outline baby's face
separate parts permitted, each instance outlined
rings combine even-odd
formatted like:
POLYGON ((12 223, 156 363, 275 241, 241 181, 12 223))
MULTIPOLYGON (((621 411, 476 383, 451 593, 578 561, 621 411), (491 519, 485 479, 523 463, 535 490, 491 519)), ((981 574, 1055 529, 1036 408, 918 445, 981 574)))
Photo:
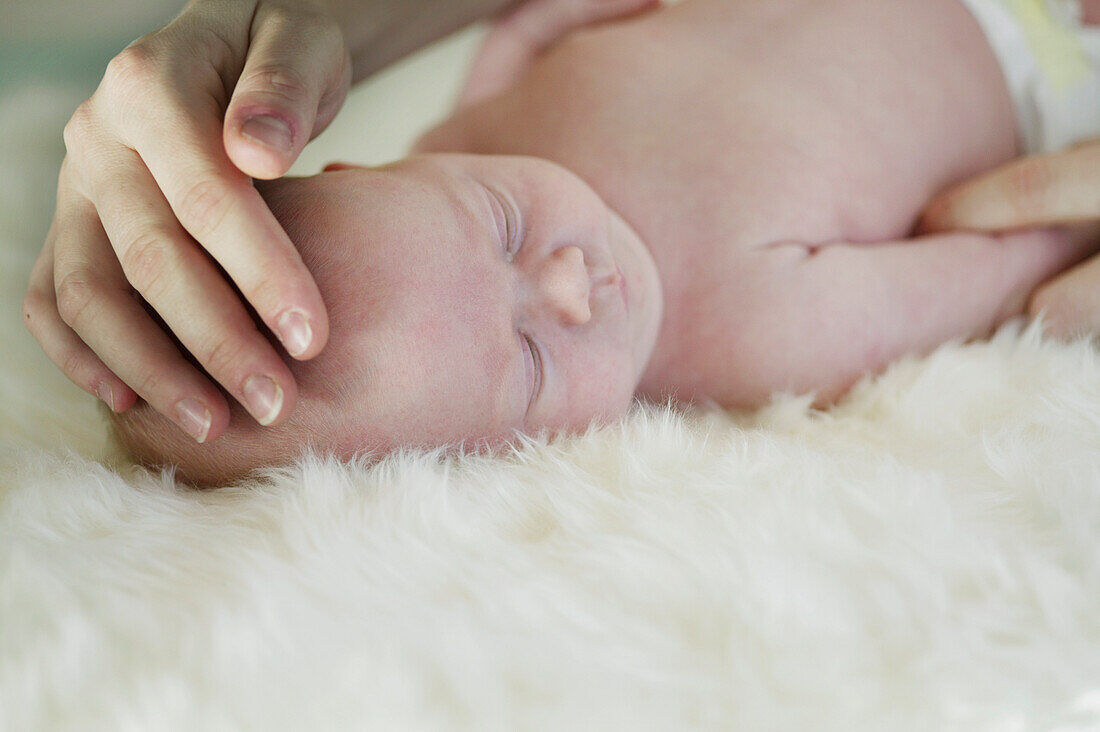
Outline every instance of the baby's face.
MULTIPOLYGON (((378 169, 336 165, 311 178, 287 178, 259 186, 313 273, 330 312, 331 333, 327 349, 313 361, 293 365, 301 393, 293 418, 280 428, 258 428, 238 409, 226 434, 206 447, 192 446, 173 431, 157 429, 156 444, 134 444, 140 457, 182 462, 185 475, 207 481, 291 456, 286 447, 310 445, 342 456, 405 445, 496 443, 518 431, 567 430, 619 416, 628 406, 654 346, 661 315, 661 292, 654 263, 638 236, 580 179, 552 163, 533 158, 427 154, 378 169)), ((142 441, 122 419, 126 442, 142 441)))

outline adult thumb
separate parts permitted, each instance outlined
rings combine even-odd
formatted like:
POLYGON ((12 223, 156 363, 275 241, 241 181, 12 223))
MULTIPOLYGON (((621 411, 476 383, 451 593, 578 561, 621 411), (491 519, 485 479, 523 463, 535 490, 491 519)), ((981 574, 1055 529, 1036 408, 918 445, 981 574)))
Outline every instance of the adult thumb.
POLYGON ((327 127, 344 101, 351 80, 351 64, 342 33, 331 18, 316 11, 261 4, 254 17, 248 54, 225 114, 222 139, 228 156, 241 171, 253 178, 272 179, 285 174, 307 143, 327 127))

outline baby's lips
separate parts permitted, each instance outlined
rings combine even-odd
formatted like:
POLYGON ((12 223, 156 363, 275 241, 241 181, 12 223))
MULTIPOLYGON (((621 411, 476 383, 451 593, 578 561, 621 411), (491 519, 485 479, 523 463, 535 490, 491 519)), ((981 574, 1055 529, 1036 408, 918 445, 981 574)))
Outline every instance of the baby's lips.
POLYGON ((354 168, 361 167, 354 164, 342 161, 333 161, 327 164, 322 168, 323 172, 332 172, 354 168))

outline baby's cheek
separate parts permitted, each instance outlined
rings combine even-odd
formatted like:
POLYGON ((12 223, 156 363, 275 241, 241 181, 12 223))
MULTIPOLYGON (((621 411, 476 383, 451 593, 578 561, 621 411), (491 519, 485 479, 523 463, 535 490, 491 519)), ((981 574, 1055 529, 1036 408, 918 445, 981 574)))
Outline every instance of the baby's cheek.
POLYGON ((559 419, 560 428, 582 429, 595 420, 610 421, 621 417, 631 405, 637 385, 631 358, 617 349, 596 348, 591 350, 583 360, 575 360, 572 365, 570 380, 566 390, 564 409, 559 419))

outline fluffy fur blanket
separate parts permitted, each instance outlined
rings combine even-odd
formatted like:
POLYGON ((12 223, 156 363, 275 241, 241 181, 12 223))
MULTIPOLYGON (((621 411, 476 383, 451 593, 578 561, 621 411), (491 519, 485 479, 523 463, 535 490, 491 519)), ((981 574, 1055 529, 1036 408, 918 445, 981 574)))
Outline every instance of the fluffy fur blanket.
MULTIPOLYGON (((903 361, 826 413, 811 411, 805 398, 787 397, 752 415, 639 407, 620 424, 571 439, 529 444, 499 459, 400 453, 373 467, 311 460, 234 487, 200 492, 176 485, 171 476, 111 463, 94 403, 56 374, 18 322, 23 283, 45 230, 60 150, 58 131, 80 94, 39 89, 0 96, 0 351, 0 730, 401 729, 1087 730, 1100 728, 1100 359, 1091 345, 1045 343, 1035 328, 1006 327, 992 342, 947 345, 926 359, 903 361)), ((366 93, 390 105, 394 86, 413 87, 388 77, 366 93)), ((329 138, 332 155, 353 133, 336 131, 329 138)))

